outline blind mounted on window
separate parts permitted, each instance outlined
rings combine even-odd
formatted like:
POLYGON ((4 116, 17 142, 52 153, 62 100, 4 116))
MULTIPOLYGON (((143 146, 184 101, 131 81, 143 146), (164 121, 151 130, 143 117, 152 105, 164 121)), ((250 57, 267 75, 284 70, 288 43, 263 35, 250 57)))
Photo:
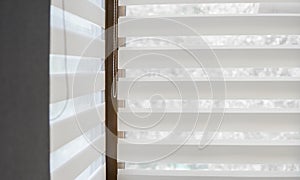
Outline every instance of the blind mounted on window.
POLYGON ((51 5, 51 16, 50 73, 50 135, 51 143, 50 147, 51 175, 51 179, 55 180, 78 179, 105 179, 105 163, 103 154, 105 149, 104 125, 105 113, 103 94, 105 85, 104 77, 103 64, 105 44, 103 37, 103 32, 105 24, 105 13, 104 8, 101 4, 102 1, 82 0, 52 0, 51 5))
POLYGON ((275 36, 296 37, 300 34, 300 16, 295 8, 299 8, 300 0, 150 0, 121 0, 119 5, 127 7, 127 16, 119 17, 119 38, 126 39, 126 43, 119 48, 119 68, 123 72, 118 81, 118 96, 120 103, 118 115, 118 129, 121 133, 118 144, 118 162, 123 165, 118 172, 118 180, 164 180, 185 179, 189 180, 238 179, 278 179, 295 180, 300 178, 299 164, 300 160, 300 142, 298 138, 279 137, 283 134, 298 134, 300 130, 300 120, 299 107, 291 105, 300 99, 300 90, 299 75, 287 76, 272 74, 270 69, 298 69, 300 64, 300 44, 287 43, 278 45, 254 43, 242 46, 234 43, 209 44, 209 39, 224 37, 257 37, 254 41, 259 42, 265 37, 275 36), (224 4, 222 5, 235 4, 256 3, 259 8, 258 12, 240 13, 201 13, 195 15, 189 12, 188 7, 195 6, 224 4), (270 73, 260 76, 246 72, 250 69, 261 69, 270 73), (176 6, 182 6, 182 11, 172 12, 176 6), (264 137, 243 137, 255 133, 264 137), (278 106, 281 102, 286 103, 284 108, 278 106), (140 11, 130 9, 141 6, 140 11), (238 76, 240 68, 244 74, 238 76), (245 101, 251 104, 243 105, 245 101), (234 168, 244 166, 249 168, 234 168), (273 134, 280 134, 276 138, 273 134))

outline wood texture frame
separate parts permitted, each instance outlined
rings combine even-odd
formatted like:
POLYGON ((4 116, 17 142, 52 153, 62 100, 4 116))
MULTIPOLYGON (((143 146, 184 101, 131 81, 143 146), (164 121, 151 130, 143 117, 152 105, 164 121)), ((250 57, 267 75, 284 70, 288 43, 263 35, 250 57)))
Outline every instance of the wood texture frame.
POLYGON ((118 165, 117 162, 117 136, 118 132, 117 123, 117 105, 118 107, 117 98, 117 94, 115 97, 113 94, 113 84, 117 74, 116 70, 117 62, 113 62, 117 57, 117 53, 118 49, 115 47, 114 43, 119 43, 115 41, 115 36, 118 34, 112 30, 117 23, 118 18, 118 0, 106 0, 105 3, 105 48, 105 101, 105 105, 106 111, 105 109, 106 143, 106 180, 117 180, 118 165))

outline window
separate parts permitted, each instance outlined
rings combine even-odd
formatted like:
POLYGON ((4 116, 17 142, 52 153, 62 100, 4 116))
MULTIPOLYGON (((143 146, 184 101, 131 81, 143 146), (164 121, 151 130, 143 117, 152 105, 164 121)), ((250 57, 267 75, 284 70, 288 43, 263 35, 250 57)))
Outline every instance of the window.
POLYGON ((94 179, 105 179, 105 126, 104 122, 105 118, 104 79, 105 81, 104 68, 104 44, 105 12, 103 8, 103 1, 75 0, 53 0, 51 7, 51 43, 50 66, 50 89, 51 93, 50 102, 50 134, 51 146, 50 163, 51 179, 55 180, 62 179, 75 179, 79 180, 94 179))
POLYGON ((299 3, 294 1, 243 1, 219 0, 215 1, 197 0, 184 1, 176 0, 120 0, 120 6, 126 6, 126 16, 119 18, 119 38, 126 38, 126 43, 119 51, 119 69, 125 69, 126 75, 119 78, 119 99, 125 105, 119 108, 119 129, 124 135, 119 138, 118 151, 118 162, 124 165, 118 172, 118 178, 122 180, 149 179, 227 179, 260 178, 299 179, 299 126, 299 85, 300 32, 299 3))

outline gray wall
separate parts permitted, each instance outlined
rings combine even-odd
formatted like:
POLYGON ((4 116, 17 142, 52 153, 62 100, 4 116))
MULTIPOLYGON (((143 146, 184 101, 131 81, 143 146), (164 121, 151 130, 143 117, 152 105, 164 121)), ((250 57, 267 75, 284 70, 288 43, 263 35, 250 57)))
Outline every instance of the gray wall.
POLYGON ((50 0, 0 0, 0 148, 0 179, 7 180, 45 180, 49 179, 49 125, 48 121, 49 93, 49 64, 48 60, 49 54, 49 18, 50 0))

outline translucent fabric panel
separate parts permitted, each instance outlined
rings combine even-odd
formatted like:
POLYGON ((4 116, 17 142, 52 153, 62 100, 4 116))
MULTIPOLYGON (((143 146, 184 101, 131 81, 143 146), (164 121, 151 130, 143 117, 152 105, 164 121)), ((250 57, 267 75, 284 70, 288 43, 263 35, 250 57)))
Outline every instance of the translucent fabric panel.
POLYGON ((55 151, 50 154, 50 166, 51 172, 58 168, 68 161, 74 156, 87 146, 91 144, 89 143, 94 140, 98 137, 100 136, 104 136, 104 131, 102 125, 100 125, 93 128, 86 132, 82 135, 65 145, 63 146, 59 149, 55 151))
POLYGON ((99 26, 87 20, 66 11, 65 12, 61 9, 54 6, 51 6, 51 27, 60 28, 62 28, 60 29, 66 28, 66 30, 82 34, 88 36, 95 37, 99 36, 104 33, 104 29, 99 26), (64 16, 65 20, 63 22, 63 18, 64 16))

